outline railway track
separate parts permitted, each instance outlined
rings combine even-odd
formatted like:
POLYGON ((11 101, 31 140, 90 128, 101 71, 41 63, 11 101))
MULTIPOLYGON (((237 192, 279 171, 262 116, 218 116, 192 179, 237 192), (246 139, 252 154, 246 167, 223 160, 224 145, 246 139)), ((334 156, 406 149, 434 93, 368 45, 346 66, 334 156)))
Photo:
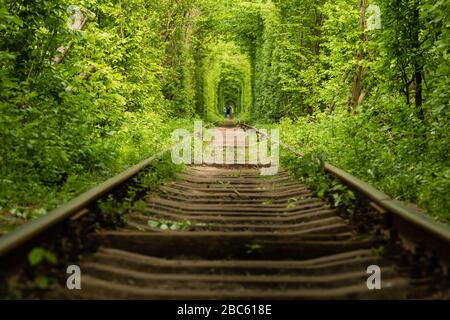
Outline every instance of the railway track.
MULTIPOLYGON (((36 297, 47 299, 63 298, 68 299, 370 299, 449 298, 448 254, 450 247, 445 238, 445 227, 437 224, 435 229, 429 230, 421 224, 412 222, 415 218, 406 219, 385 208, 366 195, 361 196, 369 204, 362 209, 385 217, 379 221, 390 222, 362 233, 354 221, 340 215, 338 211, 321 199, 314 197, 308 189, 283 169, 273 176, 261 176, 257 165, 228 165, 220 166, 192 165, 170 182, 158 189, 150 191, 142 198, 144 205, 130 210, 126 223, 113 229, 103 227, 92 229, 93 218, 88 218, 91 204, 108 191, 91 194, 84 203, 76 203, 64 211, 65 217, 53 222, 60 235, 70 238, 59 225, 80 225, 76 228, 88 245, 65 260, 79 265, 82 272, 81 285, 83 290, 68 290, 63 279, 36 297), (369 290, 367 267, 376 265, 381 269, 381 290, 369 290), (422 243, 411 239, 418 234, 424 234, 422 243)), ((41 225, 41 229, 21 242, 17 243, 26 232, 25 227, 7 241, 0 241, 0 257, 16 272, 6 272, 4 278, 8 281, 25 264, 24 255, 34 246, 55 241, 41 225)), ((119 186, 126 178, 116 180, 114 186, 119 186)), ((31 290, 28 294, 33 297, 35 293, 31 290)))

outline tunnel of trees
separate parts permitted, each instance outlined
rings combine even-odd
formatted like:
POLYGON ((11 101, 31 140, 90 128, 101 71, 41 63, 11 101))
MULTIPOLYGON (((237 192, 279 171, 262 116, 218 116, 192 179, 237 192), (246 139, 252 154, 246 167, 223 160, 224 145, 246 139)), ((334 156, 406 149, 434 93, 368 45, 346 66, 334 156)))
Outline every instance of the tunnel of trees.
POLYGON ((443 0, 198 0, 54 0, 50 1, 0 0, 0 226, 8 226, 12 221, 37 217, 81 192, 171 144, 171 132, 176 128, 190 128, 195 117, 211 122, 223 119, 223 104, 230 103, 235 107, 236 120, 279 128, 283 140, 310 155, 318 156, 373 184, 396 198, 418 205, 439 219, 449 221, 450 168, 449 164, 450 2, 443 0))

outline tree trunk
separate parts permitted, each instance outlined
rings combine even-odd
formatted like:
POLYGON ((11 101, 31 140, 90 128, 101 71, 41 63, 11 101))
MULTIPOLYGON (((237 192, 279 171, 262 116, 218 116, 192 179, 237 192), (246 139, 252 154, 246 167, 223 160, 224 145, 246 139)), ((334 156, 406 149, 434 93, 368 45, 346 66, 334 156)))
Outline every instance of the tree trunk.
POLYGON ((422 91, 422 72, 423 67, 420 65, 416 63, 414 69, 415 67, 415 73, 414 77, 415 85, 415 106, 417 109, 419 113, 419 117, 423 120, 424 120, 423 108, 422 107, 423 102, 422 91))
POLYGON ((414 69, 414 78, 415 92, 414 99, 419 118, 424 121, 424 112, 422 106, 423 102, 422 91, 422 87, 423 77, 422 79, 423 67, 420 52, 420 11, 419 13, 420 0, 414 0, 413 23, 413 41, 414 49, 416 52, 414 56, 414 61, 413 65, 414 69))
POLYGON ((363 45, 365 41, 365 33, 366 24, 365 17, 366 9, 365 0, 359 0, 359 6, 360 14, 359 23, 360 33, 361 31, 359 48, 357 54, 357 61, 356 72, 353 79, 352 85, 352 89, 351 106, 354 108, 361 104, 363 100, 364 95, 362 93, 362 85, 363 69, 362 62, 364 55, 364 50, 363 45))
MULTIPOLYGON (((67 55, 69 50, 73 47, 74 43, 74 41, 70 41, 68 45, 66 46, 62 46, 57 49, 57 54, 51 59, 51 63, 54 65, 62 63, 67 55)), ((88 14, 85 9, 82 9, 82 11, 83 15, 78 23, 77 31, 82 31, 88 21, 88 14)))

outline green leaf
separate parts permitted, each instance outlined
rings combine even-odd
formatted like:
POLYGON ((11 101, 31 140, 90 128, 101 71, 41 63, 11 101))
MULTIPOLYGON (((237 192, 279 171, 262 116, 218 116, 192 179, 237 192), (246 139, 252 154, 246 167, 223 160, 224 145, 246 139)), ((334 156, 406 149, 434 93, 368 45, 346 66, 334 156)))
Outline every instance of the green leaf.
POLYGON ((28 261, 31 266, 36 266, 44 261, 46 261, 50 263, 51 264, 55 264, 57 263, 57 259, 55 255, 48 251, 42 248, 38 247, 32 250, 28 255, 28 261))
POLYGON ((168 225, 164 223, 165 224, 161 224, 159 228, 162 230, 168 230, 169 229, 168 225))
POLYGON ((148 221, 148 226, 152 228, 158 228, 159 226, 159 222, 151 220, 148 221))
POLYGON ((49 283, 49 279, 45 276, 38 276, 35 280, 35 286, 39 289, 44 290, 48 288, 49 283))
POLYGON ((45 250, 42 248, 35 248, 29 253, 28 258, 28 260, 31 266, 35 266, 42 262, 45 256, 45 250))

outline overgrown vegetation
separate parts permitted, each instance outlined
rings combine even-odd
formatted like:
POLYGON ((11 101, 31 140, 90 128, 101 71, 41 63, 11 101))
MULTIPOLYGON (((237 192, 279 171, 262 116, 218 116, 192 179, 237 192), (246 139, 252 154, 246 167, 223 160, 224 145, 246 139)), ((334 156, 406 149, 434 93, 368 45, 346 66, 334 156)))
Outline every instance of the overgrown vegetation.
POLYGON ((283 120, 279 126, 284 142, 295 146, 306 153, 308 157, 312 155, 317 156, 347 171, 377 187, 397 199, 418 205, 434 216, 444 221, 449 221, 450 205, 448 195, 450 188, 450 173, 446 150, 448 146, 443 146, 441 140, 429 139, 425 141, 417 138, 417 127, 404 127, 400 124, 411 115, 404 110, 391 110, 391 118, 382 122, 370 112, 349 115, 347 112, 319 113, 314 116, 302 118, 294 122, 290 120, 283 120))
POLYGON ((171 142, 170 135, 175 128, 190 126, 190 119, 194 114, 193 87, 187 79, 195 72, 188 67, 192 62, 192 55, 186 54, 189 43, 185 38, 190 24, 185 3, 176 4, 171 1, 91 1, 87 0, 74 2, 65 0, 32 2, 1 0, 0 5, 0 107, 1 111, 0 128, 0 226, 42 215, 62 202, 168 146, 171 142), (80 18, 86 20, 82 29, 74 30, 80 18))
POLYGON ((450 4, 443 0, 180 0, 78 1, 60 0, 48 1, 0 0, 0 226, 39 216, 80 192, 169 145, 171 130, 190 126, 192 117, 198 116, 211 121, 220 119, 224 103, 233 103, 237 119, 279 126, 284 140, 307 153, 317 155, 369 182, 397 198, 418 204, 440 219, 449 220, 449 111, 449 20, 450 4))
POLYGON ((113 193, 109 194, 107 198, 98 201, 98 210, 100 214, 99 221, 102 227, 108 227, 115 228, 126 224, 128 220, 128 213, 134 210, 141 210, 145 209, 145 202, 142 198, 147 195, 149 191, 155 191, 166 182, 174 179, 177 173, 184 169, 184 165, 177 165, 172 162, 170 153, 167 153, 159 158, 154 160, 147 168, 145 168, 118 190, 113 193))
POLYGON ((319 156, 369 182, 396 198, 417 204, 439 219, 450 221, 449 180, 450 175, 449 158, 449 75, 450 22, 448 2, 423 0, 380 1, 346 0, 334 1, 270 0, 264 1, 241 1, 235 8, 236 18, 230 16, 230 21, 236 21, 232 28, 238 34, 236 38, 252 58, 255 96, 250 118, 263 125, 267 123, 279 123, 282 139, 310 155, 319 156))

